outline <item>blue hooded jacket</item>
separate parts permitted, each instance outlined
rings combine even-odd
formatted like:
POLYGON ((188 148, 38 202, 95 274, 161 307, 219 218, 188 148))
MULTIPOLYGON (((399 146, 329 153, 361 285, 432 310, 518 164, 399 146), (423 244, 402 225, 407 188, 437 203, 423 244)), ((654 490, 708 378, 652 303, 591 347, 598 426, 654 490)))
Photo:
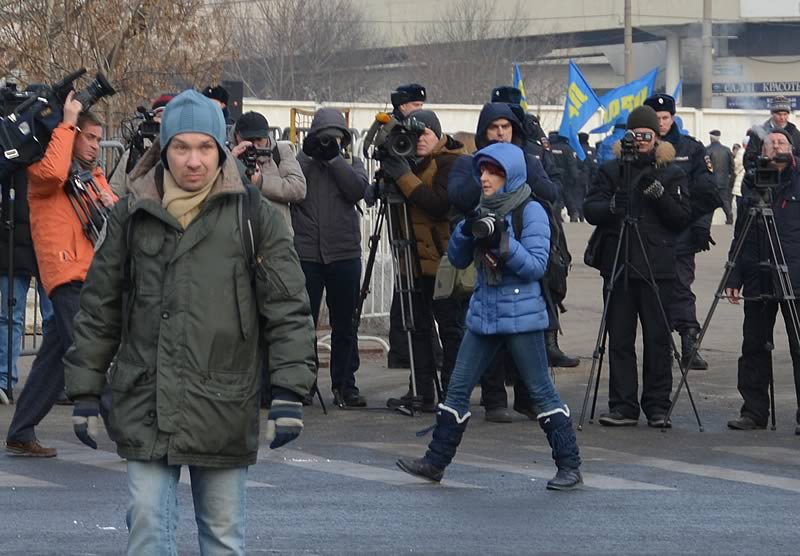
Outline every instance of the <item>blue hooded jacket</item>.
MULTIPOLYGON (((448 196, 451 203, 462 213, 467 213, 474 209, 479 203, 481 189, 479 180, 474 177, 472 166, 472 156, 464 155, 455 161, 448 176, 448 196)), ((516 115, 508 104, 502 103, 486 103, 480 114, 475 137, 476 146, 481 149, 487 145, 486 131, 491 123, 500 118, 505 118, 512 124, 514 140, 524 144, 525 138, 523 128, 516 115)), ((554 204, 558 198, 558 188, 550 179, 544 169, 540 160, 526 152, 524 162, 527 175, 527 182, 536 196, 554 204)))
MULTIPOLYGON (((549 320, 540 282, 547 267, 550 243, 550 226, 545 210, 538 202, 530 202, 524 207, 520 238, 516 237, 512 222, 513 210, 505 216, 508 236, 508 256, 503 263, 500 284, 488 286, 484 272, 478 271, 476 286, 470 301, 466 322, 466 326, 471 332, 483 335, 519 333, 544 330, 548 327, 549 320)), ((478 163, 483 159, 490 158, 506 172, 506 182, 498 193, 515 191, 527 182, 524 151, 510 144, 497 143, 478 151, 473 158, 472 171, 476 180, 479 173, 478 163)), ((465 269, 474 259, 475 238, 464 235, 462 221, 451 236, 448 248, 448 258, 455 267, 465 269)), ((495 249, 494 253, 499 256, 499 250, 495 249)))

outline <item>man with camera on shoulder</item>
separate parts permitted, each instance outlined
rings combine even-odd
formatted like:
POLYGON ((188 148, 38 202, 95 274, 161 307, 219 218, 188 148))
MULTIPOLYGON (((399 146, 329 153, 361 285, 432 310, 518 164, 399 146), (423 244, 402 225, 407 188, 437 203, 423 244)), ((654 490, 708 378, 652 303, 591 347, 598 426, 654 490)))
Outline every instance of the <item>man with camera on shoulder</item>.
POLYGON ((282 214, 291 228, 291 219, 290 204, 302 202, 306 195, 306 180, 290 143, 283 141, 275 141, 270 134, 268 121, 262 114, 250 111, 242 115, 234 126, 234 146, 231 151, 236 160, 242 177, 258 188, 262 193, 282 214))
MULTIPOLYGON (((745 295, 742 351, 738 364, 738 389, 743 399, 739 417, 728 422, 728 427, 735 430, 765 429, 769 415, 769 384, 773 373, 772 352, 774 341, 773 332, 779 307, 783 316, 788 337, 798 405, 800 406, 800 347, 789 304, 797 305, 796 301, 781 299, 781 291, 777 288, 776 275, 769 242, 774 241, 760 218, 752 224, 757 228, 746 235, 738 258, 727 281, 725 292, 731 304, 739 304, 741 297, 745 295)), ((800 250, 796 247, 800 238, 800 171, 797 158, 792 154, 793 147, 791 134, 783 128, 774 128, 763 138, 761 158, 756 159, 754 171, 745 175, 742 187, 742 199, 738 206, 731 251, 741 238, 748 213, 759 200, 763 199, 772 210, 773 218, 783 249, 783 254, 794 295, 800 294, 800 250), (768 176, 767 183, 759 183, 764 174, 768 176)), ((800 407, 796 414, 796 434, 800 434, 800 407)))
MULTIPOLYGON (((390 153, 381 161, 384 175, 407 200, 413 233, 408 235, 416 240, 413 263, 417 288, 413 295, 412 306, 415 327, 412 333, 412 343, 417 391, 417 396, 422 398, 422 412, 434 412, 436 404, 434 381, 436 369, 431 339, 436 318, 443 351, 442 374, 442 389, 446 388, 463 334, 465 308, 460 300, 449 299, 433 300, 435 279, 441 258, 446 255, 450 231, 449 215, 451 206, 448 196, 448 176, 458 156, 466 153, 463 145, 442 132, 441 124, 434 111, 423 109, 407 114, 406 120, 414 119, 425 127, 416 140, 416 152, 408 157, 401 157, 390 153)), ((387 399, 387 406, 394 408, 408 408, 414 402, 411 388, 400 397, 387 399)))
POLYGON ((674 163, 675 149, 671 144, 658 138, 659 123, 655 111, 650 106, 639 106, 628 117, 626 138, 615 146, 617 159, 603 163, 584 203, 585 219, 597 227, 586 251, 592 253, 591 266, 599 269, 604 281, 604 293, 612 289, 607 301, 607 326, 609 345, 609 411, 599 417, 600 424, 607 426, 635 426, 638 422, 640 411, 644 411, 649 427, 670 427, 665 415, 669 411, 672 382, 672 356, 671 333, 662 313, 668 307, 675 277, 676 238, 690 223, 690 212, 687 175, 674 163), (644 345, 641 406, 638 397, 636 344, 637 323, 641 323, 644 345), (614 268, 622 223, 624 218, 635 218, 642 242, 630 224, 625 224, 627 246, 620 246, 618 266, 614 268), (625 180, 625 164, 630 164, 630 185, 625 180), (655 284, 649 284, 651 268, 655 284))
POLYGON ((90 112, 85 112, 74 91, 68 94, 63 109, 63 120, 53 132, 43 159, 27 168, 31 231, 42 283, 53 306, 55 332, 44 337, 17 405, 6 439, 6 451, 12 455, 35 457, 55 457, 56 449, 42 446, 36 437, 34 428, 47 414, 64 389, 64 368, 62 359, 73 341, 74 318, 78 311, 80 293, 96 248, 84 233, 81 222, 67 190, 70 176, 76 171, 89 172, 99 192, 94 201, 110 209, 117 200, 98 165, 103 128, 99 119, 90 112))

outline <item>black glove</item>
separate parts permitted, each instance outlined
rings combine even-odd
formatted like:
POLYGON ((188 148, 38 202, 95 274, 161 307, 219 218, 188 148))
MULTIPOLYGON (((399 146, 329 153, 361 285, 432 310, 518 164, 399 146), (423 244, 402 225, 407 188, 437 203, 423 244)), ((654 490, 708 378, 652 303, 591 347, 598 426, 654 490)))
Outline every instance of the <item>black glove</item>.
MULTIPOLYGON (((500 244, 503 234, 507 228, 507 224, 504 218, 494 215, 493 231, 487 236, 478 238, 478 244, 486 248, 497 248, 500 244)), ((486 217, 475 220, 484 220, 486 217)), ((473 236, 474 234, 474 228, 473 230, 473 236)))
POLYGON ((691 228, 691 234, 692 244, 696 252, 711 250, 711 245, 716 245, 710 233, 710 229, 706 227, 697 226, 691 228))
POLYGON ((381 162, 381 167, 383 170, 385 176, 396 182, 397 182, 399 178, 406 174, 411 173, 411 169, 408 161, 404 158, 390 156, 381 162))
POLYGON ((93 449, 97 449, 97 444, 95 440, 99 429, 99 400, 80 400, 75 403, 72 418, 74 432, 81 442, 93 449))
POLYGON ((377 201, 380 196, 379 188, 377 184, 371 183, 366 188, 364 194, 364 200, 367 207, 371 207, 375 205, 377 201))
POLYGON ((627 191, 619 190, 614 193, 611 199, 609 207, 611 212, 615 214, 623 214, 627 211, 628 207, 628 198, 627 191))
POLYGON ((462 228, 462 233, 468 237, 472 237, 473 233, 472 229, 473 225, 479 218, 479 213, 473 211, 466 214, 462 228))
POLYGON ((296 439, 299 435, 303 428, 303 417, 302 404, 300 396, 290 391, 277 387, 273 387, 273 396, 268 416, 266 438, 270 443, 270 448, 274 449, 282 446, 296 439))
POLYGON ((643 195, 648 199, 657 200, 662 196, 664 192, 664 187, 658 179, 654 180, 642 190, 643 195))

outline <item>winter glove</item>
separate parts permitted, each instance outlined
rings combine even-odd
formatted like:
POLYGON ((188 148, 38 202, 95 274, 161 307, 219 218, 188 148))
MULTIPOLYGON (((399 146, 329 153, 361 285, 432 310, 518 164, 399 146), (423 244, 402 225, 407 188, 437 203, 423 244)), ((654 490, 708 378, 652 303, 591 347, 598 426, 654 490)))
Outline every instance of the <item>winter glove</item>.
POLYGON ((647 198, 654 200, 658 199, 662 196, 664 192, 664 188, 660 181, 655 180, 643 189, 643 195, 647 198))
POLYGON ((404 175, 412 172, 412 171, 408 162, 405 158, 391 156, 386 158, 381 164, 381 169, 382 167, 385 176, 396 182, 404 175))
POLYGON ((93 449, 97 449, 97 444, 95 440, 99 429, 99 400, 78 400, 75 404, 73 411, 72 419, 74 432, 81 442, 93 449))
MULTIPOLYGON (((478 244, 488 249, 499 247, 502 236, 507 228, 507 224, 504 218, 495 215, 494 220, 493 229, 490 234, 485 236, 481 233, 477 234, 483 237, 478 238, 478 244)), ((475 221, 484 220, 488 217, 485 216, 475 221)), ((482 232, 486 230, 486 229, 484 224, 482 232)), ((475 232, 475 228, 473 226, 473 236, 475 232)), ((491 218, 492 214, 488 216, 491 218)))
POLYGON ((377 185, 373 183, 368 185, 365 190, 364 195, 364 200, 367 207, 371 207, 375 205, 379 197, 379 189, 377 185))
POLYGON ((479 215, 476 211, 472 211, 466 214, 462 228, 462 232, 465 236, 469 237, 473 237, 473 226, 475 222, 479 219, 479 215))
POLYGON ((278 387, 273 387, 273 398, 268 416, 266 437, 270 444, 271 450, 280 447, 296 439, 299 435, 303 428, 303 415, 301 398, 292 392, 278 387))
POLYGON ((614 193, 611 199, 609 207, 611 212, 618 215, 623 214, 627 211, 628 207, 628 197, 627 192, 621 190, 614 193))
POLYGON ((711 245, 717 245, 710 234, 710 228, 697 226, 691 228, 691 234, 692 244, 696 252, 711 250, 711 245))

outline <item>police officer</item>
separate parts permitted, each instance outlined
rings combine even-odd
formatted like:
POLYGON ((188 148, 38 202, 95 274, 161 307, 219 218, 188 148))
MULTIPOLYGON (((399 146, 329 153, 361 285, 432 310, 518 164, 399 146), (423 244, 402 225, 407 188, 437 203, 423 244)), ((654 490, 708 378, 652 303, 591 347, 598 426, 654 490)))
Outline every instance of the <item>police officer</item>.
POLYGON ((695 278, 695 253, 708 250, 713 242, 710 233, 711 219, 714 211, 721 206, 711 162, 702 143, 690 136, 681 134, 675 120, 675 100, 671 95, 657 94, 645 100, 644 104, 654 109, 658 118, 658 131, 661 141, 670 142, 676 151, 675 164, 688 175, 692 210, 692 223, 678 238, 676 246, 675 279, 669 311, 673 330, 677 330, 681 337, 683 365, 695 370, 706 370, 709 364, 697 353, 693 361, 688 360, 701 329, 696 314, 696 297, 691 288, 695 278))
POLYGON ((720 142, 721 132, 713 129, 710 133, 710 144, 705 148, 713 167, 718 189, 723 202, 723 208, 726 218, 726 224, 730 225, 733 223, 732 204, 732 193, 733 181, 735 177, 734 156, 730 149, 720 142))
POLYGON ((393 107, 392 115, 398 120, 402 120, 410 113, 423 108, 424 104, 427 100, 427 94, 424 86, 416 83, 409 84, 398 86, 396 90, 391 93, 390 97, 393 107))
POLYGON ((600 416, 599 423, 605 426, 635 426, 642 410, 650 427, 671 426, 665 418, 670 405, 672 378, 671 334, 661 312, 656 291, 663 305, 667 305, 676 276, 674 243, 677 236, 690 222, 689 198, 686 194, 687 176, 674 162, 675 150, 667 141, 655 138, 659 123, 655 113, 648 105, 633 109, 628 118, 627 128, 635 133, 637 152, 631 166, 631 185, 625 182, 621 158, 604 163, 584 202, 586 220, 598 228, 593 236, 594 266, 600 270, 607 291, 610 280, 617 279, 608 300, 609 376, 609 412, 600 416), (614 266, 619 240, 620 221, 627 214, 636 217, 642 241, 629 240, 627 279, 623 279, 614 266), (638 378, 635 347, 637 320, 641 323, 644 348, 641 407, 638 398, 638 378), (650 276, 650 267, 657 286, 656 290, 641 277, 650 276))
POLYGON ((793 154, 796 156, 800 155, 800 130, 792 123, 788 121, 792 108, 790 100, 784 96, 776 96, 769 100, 770 118, 761 125, 753 126, 747 133, 749 140, 744 156, 744 166, 747 171, 753 169, 756 164, 757 159, 762 153, 763 138, 774 129, 784 129, 791 137, 793 154))
POLYGON ((583 222, 583 200, 597 173, 598 167, 597 152, 595 148, 589 144, 589 133, 582 132, 578 134, 579 140, 585 154, 585 159, 577 162, 581 177, 581 187, 578 191, 580 196, 577 205, 579 213, 579 221, 583 222))
POLYGON ((577 222, 581 216, 581 204, 584 196, 580 191, 582 187, 581 177, 579 172, 577 155, 570 145, 567 138, 562 136, 557 131, 551 131, 548 137, 551 151, 561 171, 564 196, 564 203, 567 209, 571 222, 577 222))

